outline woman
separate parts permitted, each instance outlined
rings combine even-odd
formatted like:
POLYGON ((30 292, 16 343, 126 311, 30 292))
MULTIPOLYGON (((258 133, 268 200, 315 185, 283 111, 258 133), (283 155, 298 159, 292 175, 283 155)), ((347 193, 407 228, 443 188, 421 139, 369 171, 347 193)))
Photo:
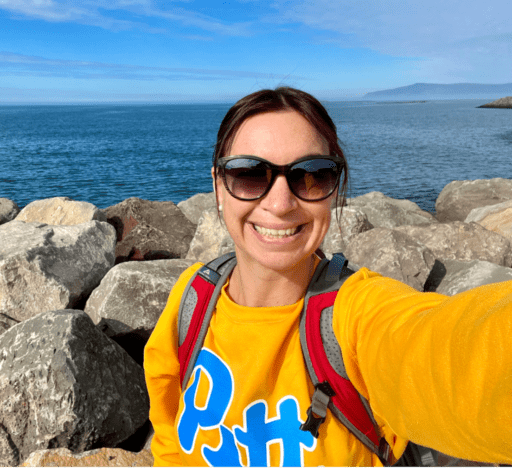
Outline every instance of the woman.
MULTIPOLYGON (((328 412, 318 439, 298 428, 306 420, 313 390, 300 347, 299 323, 305 292, 319 262, 317 251, 329 227, 332 200, 346 188, 346 162, 338 143, 335 126, 322 105, 309 94, 286 87, 254 93, 236 103, 223 120, 219 131, 212 172, 219 209, 236 247, 237 263, 219 298, 196 366, 197 371, 181 390, 179 375, 177 317, 182 293, 200 263, 185 271, 171 292, 168 303, 146 347, 145 368, 151 403, 150 417, 155 430, 152 448, 156 465, 291 465, 295 466, 382 465, 381 461, 328 412), (249 179, 245 171, 266 166, 268 179, 249 179)), ((410 287, 362 268, 343 284, 334 302, 333 327, 350 380, 369 402, 381 434, 392 448, 391 462, 399 458, 409 440, 467 460, 512 463, 512 356, 509 338, 512 327, 512 282, 490 285, 451 297, 430 293, 420 293, 410 287)))

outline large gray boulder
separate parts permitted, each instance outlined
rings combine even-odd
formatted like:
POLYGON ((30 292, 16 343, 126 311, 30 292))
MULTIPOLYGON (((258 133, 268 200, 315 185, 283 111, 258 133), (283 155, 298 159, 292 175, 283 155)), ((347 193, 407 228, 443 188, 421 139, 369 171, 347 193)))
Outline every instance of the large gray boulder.
POLYGON ((387 196, 380 192, 375 191, 353 198, 347 199, 347 207, 357 209, 365 213, 370 223, 375 227, 383 227, 392 229, 398 226, 407 225, 416 225, 437 223, 436 218, 431 214, 423 210, 415 203, 404 199, 394 199, 387 196))
POLYGON ((209 193, 198 193, 186 200, 179 202, 177 206, 191 222, 197 225, 204 211, 213 208, 217 206, 214 191, 209 193))
POLYGON ((187 253, 197 225, 192 223, 174 203, 170 201, 161 202, 144 200, 137 198, 129 198, 116 205, 103 209, 109 223, 115 227, 117 235, 116 256, 116 264, 131 260, 150 260, 176 258, 184 258, 187 253))
POLYGON ((321 246, 321 249, 326 253, 344 252, 347 244, 351 238, 358 234, 372 229, 373 225, 369 222, 366 214, 362 211, 358 209, 350 207, 344 207, 343 209, 339 208, 331 210, 331 221, 330 226, 321 246), (338 212, 338 218, 336 215, 338 212))
POLYGON ((454 181, 445 186, 439 195, 436 201, 436 213, 437 219, 441 222, 456 221, 464 221, 471 211, 475 208, 498 204, 512 199, 512 180, 500 178, 469 181, 454 181))
POLYGON ((27 223, 14 220, 0 226, 0 308, 0 312, 20 321, 27 319, 41 312, 58 309, 73 308, 81 303, 100 282, 103 277, 114 264, 115 230, 107 223, 95 221, 74 226, 54 226, 38 223, 27 223))
POLYGON ((14 219, 18 214, 20 210, 17 204, 11 200, 6 198, 0 198, 0 225, 10 221, 14 219))
POLYGON ((397 227, 396 230, 408 235, 429 248, 438 260, 454 259, 466 261, 475 260, 481 260, 508 267, 512 266, 512 253, 510 241, 499 234, 489 231, 476 223, 465 223, 456 221, 449 223, 442 223, 425 226, 411 226, 397 227))
POLYGON ((91 203, 79 201, 74 201, 67 197, 56 197, 33 201, 23 208, 16 218, 19 221, 45 223, 51 225, 75 225, 89 222, 95 220, 106 222, 107 220, 105 214, 99 209, 91 203))
POLYGON ((193 264, 192 260, 175 259, 142 262, 127 262, 117 265, 108 272, 99 285, 93 292, 86 303, 85 311, 91 318, 95 324, 107 324, 110 330, 109 335, 128 332, 137 329, 152 331, 166 304, 170 291, 183 271, 193 264))
POLYGON ((347 259, 361 267, 366 267, 385 276, 401 281, 420 291, 424 291, 424 285, 435 262, 435 257, 431 250, 403 233, 385 228, 375 228, 353 237, 348 243, 344 253, 347 259))
POLYGON ((200 219, 193 239, 190 246, 186 259, 194 260, 206 263, 215 258, 226 253, 234 250, 234 243, 223 223, 219 219, 216 207, 204 211, 200 219))
POLYGON ((503 236, 512 241, 512 198, 511 200, 501 203, 489 206, 477 208, 473 209, 466 218, 465 223, 476 222, 488 230, 493 231, 503 236))
POLYGON ((436 287, 429 290, 451 296, 461 292, 484 285, 512 280, 512 269, 507 267, 499 266, 490 262, 477 260, 467 261, 451 260, 450 259, 442 261, 444 271, 436 283, 436 287))
POLYGON ((13 465, 24 461, 33 451, 52 448, 67 448, 74 452, 82 452, 93 448, 114 446, 133 434, 148 419, 149 405, 143 370, 120 347, 98 330, 84 311, 61 310, 42 313, 13 327, 0 336, 0 433, 0 465, 13 465))

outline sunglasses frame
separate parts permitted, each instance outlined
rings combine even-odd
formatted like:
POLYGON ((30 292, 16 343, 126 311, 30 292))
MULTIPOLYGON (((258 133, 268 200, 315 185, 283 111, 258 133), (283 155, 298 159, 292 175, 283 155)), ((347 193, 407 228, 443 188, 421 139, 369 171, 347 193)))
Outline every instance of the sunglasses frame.
POLYGON ((295 161, 286 165, 276 165, 263 158, 252 155, 232 155, 219 158, 217 165, 219 171, 225 187, 229 194, 235 198, 242 201, 253 201, 258 200, 266 196, 272 187, 277 176, 281 174, 285 176, 289 188, 293 195, 302 200, 308 202, 315 202, 324 200, 332 195, 338 187, 343 172, 345 168, 345 163, 343 159, 337 156, 325 155, 310 155, 302 157, 295 161), (295 193, 290 184, 288 177, 291 170, 294 166, 305 161, 315 160, 322 159, 331 161, 336 164, 338 174, 336 183, 328 194, 321 198, 317 199, 306 199, 295 193), (259 161, 266 164, 271 170, 272 175, 267 187, 260 196, 252 198, 242 198, 231 192, 226 180, 225 167, 228 162, 243 158, 259 161))

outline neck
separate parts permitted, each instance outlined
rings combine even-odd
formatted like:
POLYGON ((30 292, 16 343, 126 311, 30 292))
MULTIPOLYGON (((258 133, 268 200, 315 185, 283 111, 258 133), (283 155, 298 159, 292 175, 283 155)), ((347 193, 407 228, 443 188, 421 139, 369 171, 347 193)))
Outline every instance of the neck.
POLYGON ((238 304, 251 307, 259 307, 280 306, 294 304, 305 295, 307 287, 313 275, 319 260, 316 255, 312 255, 299 265, 288 271, 274 271, 258 265, 249 265, 240 258, 231 276, 228 291, 231 298, 238 304))

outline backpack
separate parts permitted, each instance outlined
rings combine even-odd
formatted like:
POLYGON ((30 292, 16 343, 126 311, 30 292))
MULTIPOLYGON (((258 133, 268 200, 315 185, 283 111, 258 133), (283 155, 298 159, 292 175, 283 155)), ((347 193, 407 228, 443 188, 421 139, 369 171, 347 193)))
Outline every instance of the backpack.
MULTIPOLYGON (((307 411, 308 419, 300 426, 301 430, 309 431, 316 439, 328 409, 369 449, 378 456, 383 465, 390 466, 390 448, 385 438, 379 438, 378 428, 369 405, 365 398, 359 394, 348 378, 343 361, 342 353, 332 327, 333 306, 338 290, 344 282, 354 271, 347 267, 348 262, 341 253, 334 254, 331 262, 320 252, 319 254, 324 257, 320 262, 308 286, 300 322, 300 342, 307 370, 315 388, 312 398, 312 403, 307 411)), ((180 303, 178 319, 178 357, 180 365, 180 382, 183 389, 191 375, 198 355, 202 347, 217 300, 228 277, 236 264, 235 253, 228 253, 201 267, 192 277, 185 289, 180 303)), ((401 466, 437 466, 437 451, 409 442, 403 455, 394 465, 401 466)))

